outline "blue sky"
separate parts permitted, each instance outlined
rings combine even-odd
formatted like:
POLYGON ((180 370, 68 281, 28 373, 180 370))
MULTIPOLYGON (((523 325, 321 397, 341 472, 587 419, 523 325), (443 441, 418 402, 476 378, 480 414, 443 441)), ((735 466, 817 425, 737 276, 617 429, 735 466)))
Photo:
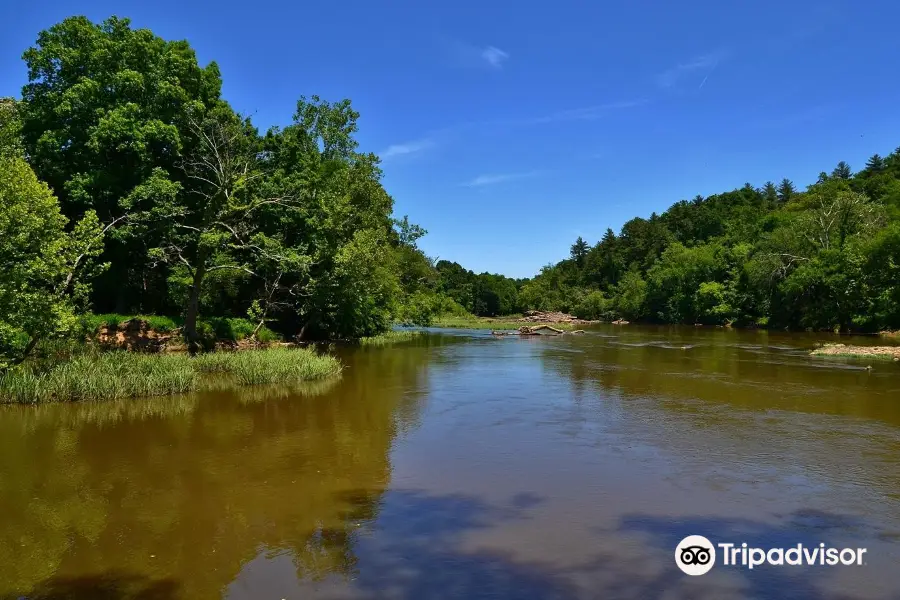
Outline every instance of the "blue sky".
POLYGON ((628 218, 662 211, 677 200, 787 177, 804 186, 842 159, 858 170, 872 153, 886 154, 900 144, 900 80, 897 76, 900 36, 895 35, 900 5, 885 1, 720 1, 538 2, 531 0, 428 2, 327 2, 158 0, 153 2, 52 0, 15 3, 0 23, 0 95, 17 95, 27 75, 20 57, 40 30, 74 13, 99 20, 116 13, 169 39, 189 39, 203 64, 215 59, 223 72, 225 97, 262 127, 289 122, 298 96, 317 94, 330 101, 348 97, 361 114, 359 138, 362 149, 384 156, 385 183, 399 216, 406 214, 430 231, 420 244, 430 255, 456 261, 474 270, 530 277, 543 265, 563 258, 578 234, 595 243, 608 226, 617 231, 628 218))

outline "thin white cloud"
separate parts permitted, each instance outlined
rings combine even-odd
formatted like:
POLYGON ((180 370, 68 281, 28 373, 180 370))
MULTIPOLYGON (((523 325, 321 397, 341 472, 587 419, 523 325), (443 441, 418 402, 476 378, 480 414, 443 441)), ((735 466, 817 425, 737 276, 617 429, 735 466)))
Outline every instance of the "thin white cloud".
POLYGON ((379 154, 382 159, 387 159, 400 156, 418 153, 433 147, 436 142, 430 138, 422 138, 424 139, 410 141, 404 143, 391 145, 379 154))
POLYGON ((494 70, 500 70, 510 58, 510 53, 493 45, 479 45, 452 38, 442 38, 438 40, 444 52, 454 66, 464 68, 486 68, 494 70))
POLYGON ((521 124, 539 124, 578 120, 595 120, 601 118, 612 111, 636 107, 647 103, 646 99, 635 99, 633 100, 621 101, 560 111, 546 115, 521 120, 521 124))
POLYGON ((539 171, 532 171, 528 172, 499 174, 485 174, 478 176, 471 181, 463 185, 467 187, 478 187, 490 185, 537 176, 542 173, 539 171))
MULTIPOLYGON (((611 112, 645 105, 648 101, 644 99, 633 99, 631 100, 619 101, 564 110, 538 116, 520 118, 462 122, 452 126, 425 132, 425 137, 407 142, 391 145, 379 154, 383 160, 419 153, 438 146, 444 146, 457 139, 466 132, 478 129, 508 129, 568 121, 587 121, 600 119, 611 112)), ((484 183, 471 183, 467 185, 484 185, 484 183)), ((506 180, 505 175, 501 181, 506 180)))
POLYGON ((508 53, 500 49, 493 46, 488 46, 482 50, 481 57, 492 67, 496 69, 502 68, 503 64, 509 57, 508 53))
POLYGON ((699 87, 702 88, 711 73, 725 57, 725 51, 719 51, 698 57, 686 63, 679 64, 665 71, 657 76, 657 84, 663 88, 671 88, 675 86, 682 80, 689 77, 698 75, 702 73, 704 77, 699 87))

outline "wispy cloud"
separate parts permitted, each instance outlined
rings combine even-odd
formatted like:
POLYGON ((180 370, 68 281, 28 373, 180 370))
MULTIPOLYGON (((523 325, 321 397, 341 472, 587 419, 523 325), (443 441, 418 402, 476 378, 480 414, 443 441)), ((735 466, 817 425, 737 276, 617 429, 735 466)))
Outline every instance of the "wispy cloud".
POLYGON ((481 53, 481 57, 492 67, 496 69, 502 68, 503 64, 509 57, 508 53, 500 49, 493 46, 487 46, 481 53))
POLYGON ((647 103, 647 99, 634 99, 632 100, 620 101, 560 111, 541 116, 524 119, 518 123, 524 125, 551 123, 564 121, 585 120, 595 120, 603 117, 613 111, 637 107, 647 103))
POLYGON ((381 159, 388 159, 400 156, 418 153, 431 148, 435 146, 435 141, 431 138, 424 138, 417 140, 409 141, 404 143, 391 145, 380 153, 381 159))
POLYGON ((537 176, 543 173, 540 171, 530 171, 528 172, 497 174, 486 174, 480 175, 463 185, 467 187, 478 187, 490 185, 537 176))
POLYGON ((687 78, 698 77, 702 74, 703 76, 698 89, 702 88, 709 76, 715 69, 726 57, 726 53, 720 50, 709 54, 697 57, 686 63, 681 63, 670 68, 657 76, 657 84, 661 87, 666 89, 675 87, 678 83, 687 78))
POLYGON ((500 70, 510 58, 510 53, 494 45, 479 45, 452 38, 443 38, 439 41, 448 57, 455 66, 467 68, 486 68, 494 70, 500 70))

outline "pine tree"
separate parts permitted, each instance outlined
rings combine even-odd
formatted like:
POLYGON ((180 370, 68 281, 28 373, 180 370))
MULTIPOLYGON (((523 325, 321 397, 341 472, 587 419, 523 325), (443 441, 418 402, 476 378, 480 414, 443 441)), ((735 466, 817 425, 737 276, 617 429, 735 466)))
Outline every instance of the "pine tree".
POLYGON ((777 188, 777 196, 781 203, 787 203, 796 193, 794 185, 788 178, 784 178, 777 188))
POLYGON ((571 247, 571 258, 580 266, 582 265, 587 254, 590 248, 589 244, 580 236, 579 236, 576 241, 571 247))
POLYGON ((778 202, 779 198, 778 192, 776 186, 772 181, 767 181, 764 186, 762 192, 766 199, 770 204, 774 204, 778 202))
POLYGON ((840 161, 832 172, 831 177, 838 179, 849 180, 852 176, 852 171, 848 163, 844 161, 840 161))
POLYGON ((878 153, 869 158, 866 164, 866 170, 873 174, 878 173, 884 170, 885 166, 885 161, 878 153))

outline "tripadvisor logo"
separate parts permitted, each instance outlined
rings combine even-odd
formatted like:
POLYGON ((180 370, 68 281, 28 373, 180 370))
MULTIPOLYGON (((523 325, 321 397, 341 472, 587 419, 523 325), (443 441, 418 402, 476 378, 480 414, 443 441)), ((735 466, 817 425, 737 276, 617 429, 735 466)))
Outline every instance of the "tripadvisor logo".
POLYGON ((675 555, 676 564, 685 573, 692 576, 705 575, 716 563, 716 554, 714 546, 707 538, 697 535, 690 535, 682 540, 676 548, 675 555))
POLYGON ((787 548, 776 548, 766 549, 751 547, 746 544, 722 543, 714 544, 704 536, 690 535, 682 540, 677 546, 675 552, 676 565, 687 575, 696 576, 706 574, 716 563, 718 547, 722 566, 741 566, 750 570, 760 565, 783 566, 817 565, 821 566, 852 565, 864 565, 863 558, 868 549, 862 548, 840 548, 826 547, 823 542, 817 546, 807 547, 801 544, 787 548))

